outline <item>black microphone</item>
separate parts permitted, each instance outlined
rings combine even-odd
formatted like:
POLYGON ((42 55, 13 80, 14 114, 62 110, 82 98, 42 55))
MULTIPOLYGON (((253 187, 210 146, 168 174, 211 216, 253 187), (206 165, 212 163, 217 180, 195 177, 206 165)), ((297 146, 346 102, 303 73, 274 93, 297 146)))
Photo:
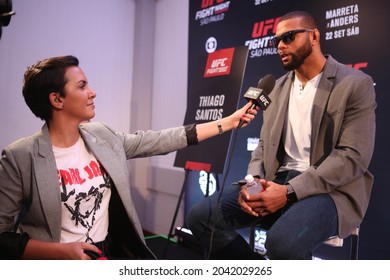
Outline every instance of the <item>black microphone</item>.
MULTIPOLYGON (((247 111, 248 113, 248 110, 256 108, 256 106, 259 106, 262 110, 266 110, 270 104, 271 100, 268 96, 268 95, 273 89, 275 85, 276 80, 274 76, 270 74, 267 74, 267 75, 260 79, 258 83, 257 87, 250 87, 244 95, 248 102, 252 100, 252 104, 251 106, 247 111)), ((245 122, 245 121, 241 120, 237 128, 241 128, 245 122)))

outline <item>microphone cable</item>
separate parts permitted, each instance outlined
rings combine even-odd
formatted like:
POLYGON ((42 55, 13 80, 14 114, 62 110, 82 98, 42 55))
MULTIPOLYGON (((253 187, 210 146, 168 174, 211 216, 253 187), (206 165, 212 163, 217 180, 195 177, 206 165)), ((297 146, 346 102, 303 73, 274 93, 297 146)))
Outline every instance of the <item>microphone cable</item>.
MULTIPOLYGON (((267 109, 271 101, 268 97, 268 93, 271 93, 275 85, 276 80, 274 76, 270 74, 268 74, 261 78, 258 83, 257 88, 249 88, 244 97, 251 100, 255 99, 259 100, 258 104, 261 110, 264 111, 267 109)), ((232 154, 235 148, 237 135, 238 131, 243 124, 240 122, 236 129, 233 130, 232 144, 228 158, 227 167, 223 180, 220 192, 218 196, 216 205, 217 209, 215 210, 214 217, 214 223, 211 230, 209 245, 209 250, 206 259, 209 259, 211 254, 215 229, 220 208, 220 200, 223 193, 224 188, 226 179, 229 172, 231 162, 232 154)))
POLYGON ((216 206, 215 204, 216 210, 214 214, 214 222, 211 231, 209 245, 208 254, 207 252, 206 260, 209 260, 211 255, 213 243, 213 238, 217 221, 219 213, 220 207, 220 200, 222 196, 227 176, 229 173, 231 162, 232 154, 235 148, 237 135, 239 128, 237 128, 232 131, 233 135, 232 139, 232 143, 230 151, 231 151, 228 155, 227 168, 222 182, 221 189, 218 196, 216 206))

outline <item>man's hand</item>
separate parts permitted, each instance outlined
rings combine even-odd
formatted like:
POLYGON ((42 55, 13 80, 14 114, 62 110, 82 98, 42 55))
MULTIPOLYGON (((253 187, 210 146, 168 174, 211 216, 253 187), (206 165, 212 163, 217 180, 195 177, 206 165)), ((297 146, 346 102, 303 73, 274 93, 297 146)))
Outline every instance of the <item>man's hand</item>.
POLYGON ((263 185, 264 191, 260 193, 252 195, 248 194, 245 184, 241 189, 238 199, 238 203, 241 209, 245 212, 256 217, 262 217, 268 214, 273 213, 282 208, 286 205, 287 200, 286 193, 287 195, 287 190, 286 186, 275 183, 271 181, 267 182, 261 178, 259 182, 263 185))

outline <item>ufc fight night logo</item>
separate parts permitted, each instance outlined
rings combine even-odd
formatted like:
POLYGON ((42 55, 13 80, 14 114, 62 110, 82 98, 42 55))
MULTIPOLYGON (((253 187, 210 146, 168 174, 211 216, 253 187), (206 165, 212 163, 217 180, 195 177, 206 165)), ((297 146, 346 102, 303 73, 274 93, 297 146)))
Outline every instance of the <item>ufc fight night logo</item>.
POLYGON ((233 56, 234 52, 234 48, 230 48, 221 50, 208 54, 208 56, 204 74, 204 77, 211 77, 216 76, 229 75, 230 73, 233 56))
POLYGON ((254 23, 251 36, 252 39, 245 41, 245 46, 248 46, 250 53, 250 58, 259 57, 267 55, 272 55, 277 54, 277 50, 271 44, 271 40, 276 32, 276 27, 281 17, 272 18, 257 22, 254 23))
POLYGON ((200 26, 205 25, 211 23, 222 21, 224 19, 225 13, 229 11, 230 1, 220 0, 202 0, 201 3, 201 10, 196 11, 195 16, 195 20, 200 22, 200 26))

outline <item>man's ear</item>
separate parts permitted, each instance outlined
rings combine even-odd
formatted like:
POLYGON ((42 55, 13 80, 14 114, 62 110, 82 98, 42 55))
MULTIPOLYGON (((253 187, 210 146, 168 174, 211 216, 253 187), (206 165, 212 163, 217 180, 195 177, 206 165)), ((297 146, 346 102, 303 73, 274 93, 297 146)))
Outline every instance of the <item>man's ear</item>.
POLYGON ((312 38, 313 44, 318 44, 320 39, 320 34, 318 29, 314 29, 312 33, 312 38))

